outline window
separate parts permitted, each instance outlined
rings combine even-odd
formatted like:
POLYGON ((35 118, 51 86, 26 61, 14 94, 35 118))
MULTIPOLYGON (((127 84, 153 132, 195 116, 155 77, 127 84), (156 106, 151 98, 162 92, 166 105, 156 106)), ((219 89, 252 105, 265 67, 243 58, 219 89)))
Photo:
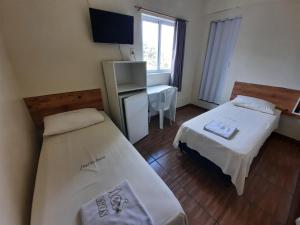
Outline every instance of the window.
POLYGON ((174 26, 175 22, 174 21, 148 15, 142 14, 142 23, 143 45, 143 58, 147 63, 147 72, 152 73, 171 72, 171 65, 173 49, 174 30, 174 26))

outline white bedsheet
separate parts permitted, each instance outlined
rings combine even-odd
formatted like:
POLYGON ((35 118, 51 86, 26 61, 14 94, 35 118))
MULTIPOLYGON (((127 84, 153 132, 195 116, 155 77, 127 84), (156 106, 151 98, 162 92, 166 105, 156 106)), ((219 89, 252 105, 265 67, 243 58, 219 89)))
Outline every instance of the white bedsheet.
POLYGON ((178 201, 170 190, 130 143, 126 139, 118 129, 106 115, 105 122, 86 128, 63 134, 50 137, 45 137, 40 157, 35 188, 32 210, 31 225, 81 225, 79 212, 82 205, 100 194, 110 190, 117 185, 126 180, 130 183, 136 194, 149 213, 155 225, 183 225, 187 224, 186 217, 182 208, 178 201))
POLYGON ((235 185, 238 195, 242 195, 244 190, 244 184, 249 172, 250 166, 254 158, 258 153, 263 144, 269 136, 278 126, 280 115, 280 111, 276 110, 276 115, 272 115, 256 111, 235 106, 230 102, 228 102, 216 108, 198 116, 182 124, 178 131, 174 141, 174 146, 178 148, 179 142, 186 143, 188 147, 197 151, 204 157, 213 162, 221 168, 224 174, 230 175, 232 183, 235 185), (217 120, 225 123, 237 128, 239 130, 233 138, 229 140, 223 138, 204 130, 204 126, 212 120, 217 120))

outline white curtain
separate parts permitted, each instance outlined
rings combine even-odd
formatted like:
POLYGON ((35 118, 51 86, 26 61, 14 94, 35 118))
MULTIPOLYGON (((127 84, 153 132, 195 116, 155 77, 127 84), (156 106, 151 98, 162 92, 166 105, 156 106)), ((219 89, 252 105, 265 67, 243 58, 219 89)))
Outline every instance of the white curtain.
POLYGON ((238 35, 241 21, 241 18, 235 18, 233 19, 229 19, 222 21, 215 21, 211 23, 207 50, 205 59, 204 66, 200 88, 199 93, 199 99, 205 101, 214 103, 219 104, 221 103, 222 96, 224 89, 224 85, 226 80, 228 67, 229 67, 230 61, 238 35))

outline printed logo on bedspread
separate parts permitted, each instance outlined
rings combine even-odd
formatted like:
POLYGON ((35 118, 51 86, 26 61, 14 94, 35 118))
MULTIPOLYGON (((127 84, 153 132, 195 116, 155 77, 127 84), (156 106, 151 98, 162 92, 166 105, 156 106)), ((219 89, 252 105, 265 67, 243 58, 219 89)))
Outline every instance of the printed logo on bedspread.
POLYGON ((86 169, 87 168, 92 165, 95 165, 95 163, 105 158, 105 156, 98 158, 95 159, 97 160, 93 160, 81 165, 80 170, 86 169))
MULTIPOLYGON (((129 201, 123 196, 121 196, 122 188, 118 187, 113 190, 107 193, 108 198, 109 200, 108 204, 110 204, 111 209, 117 213, 119 213, 125 208, 126 204, 128 204, 129 201)), ((96 199, 96 205, 97 203, 99 217, 103 217, 110 214, 110 212, 104 195, 103 197, 96 199)))

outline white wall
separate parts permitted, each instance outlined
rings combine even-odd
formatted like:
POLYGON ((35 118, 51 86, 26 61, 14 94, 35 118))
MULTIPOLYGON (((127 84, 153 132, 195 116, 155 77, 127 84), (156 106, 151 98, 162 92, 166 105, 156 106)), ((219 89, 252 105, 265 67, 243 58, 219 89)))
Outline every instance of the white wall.
POLYGON ((171 77, 169 73, 166 73, 162 74, 149 74, 147 77, 147 86, 163 85, 169 85, 170 80, 170 76, 171 77))
MULTIPOLYGON (((285 87, 295 89, 300 89, 300 65, 299 61, 300 55, 300 47, 299 43, 300 37, 300 2, 291 0, 258 0, 254 1, 246 0, 227 0, 223 1, 211 0, 207 0, 206 3, 204 21, 204 34, 200 60, 202 65, 206 50, 206 44, 208 35, 209 23, 211 20, 237 16, 243 16, 239 37, 232 60, 226 85, 227 89, 224 92, 224 101, 228 100, 235 80, 246 82, 285 87)), ((295 119, 287 118, 283 118, 278 132, 300 140, 300 121, 295 119)), ((200 66, 195 77, 195 83, 193 97, 193 102, 199 105, 204 105, 197 98, 200 83, 202 74, 202 67, 200 66)))
MULTIPOLYGON (((2 20, 0 28, 3 32, 5 43, 11 56, 11 60, 22 89, 22 96, 27 97, 69 91, 89 89, 99 87, 105 92, 104 82, 100 62, 104 60, 121 60, 118 45, 104 44, 97 44, 92 42, 88 10, 88 6, 118 12, 135 16, 135 43, 134 47, 137 59, 142 59, 142 45, 140 15, 133 6, 137 4, 187 19, 191 21, 188 25, 187 35, 186 58, 184 69, 183 88, 178 98, 179 106, 189 103, 191 99, 191 87, 194 75, 196 56, 198 52, 196 48, 200 34, 200 28, 198 22, 202 5, 200 0, 163 0, 159 1, 149 0, 89 0, 89 6, 87 0, 46 0, 40 1, 2 0, 0 4, 0 16, 2 20)), ((122 49, 124 56, 128 55, 130 46, 123 45, 122 49)), ((161 79, 165 80, 165 75, 158 75, 154 83, 161 79)))
POLYGON ((2 39, 0 36, 0 175, 1 179, 0 186, 0 212, 1 224, 14 225, 20 225, 29 224, 34 178, 34 169, 36 161, 36 150, 33 126, 32 122, 23 101, 20 96, 14 73, 12 69, 3 45, 2 39))

